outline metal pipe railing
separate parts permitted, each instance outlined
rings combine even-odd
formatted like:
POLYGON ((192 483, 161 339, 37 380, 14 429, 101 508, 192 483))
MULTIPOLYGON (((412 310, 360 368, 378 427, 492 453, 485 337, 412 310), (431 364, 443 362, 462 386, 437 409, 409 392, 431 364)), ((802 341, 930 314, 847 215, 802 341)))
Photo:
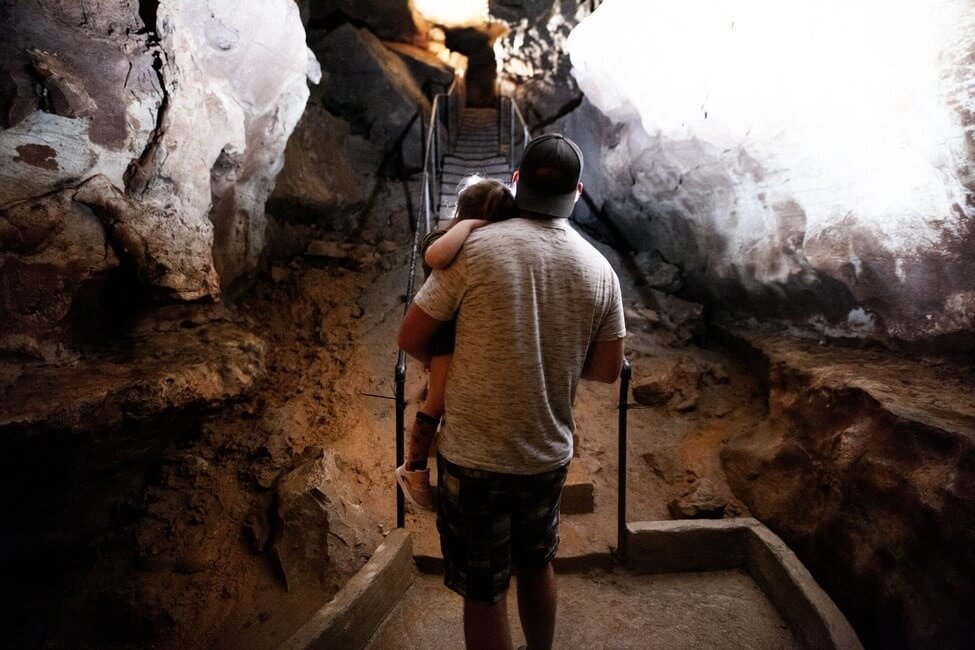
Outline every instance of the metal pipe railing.
POLYGON ((520 156, 516 154, 516 149, 515 145, 519 128, 521 133, 521 151, 523 152, 531 137, 531 132, 514 98, 509 96, 499 96, 498 125, 498 133, 499 143, 498 147, 499 155, 505 155, 505 140, 507 140, 507 151, 509 167, 513 169, 520 156), (507 112, 507 133, 505 133, 505 116, 507 112), (504 106, 505 99, 509 104, 506 112, 504 106))
POLYGON ((627 461, 627 418, 629 406, 628 397, 632 369, 629 361, 624 359, 620 375, 620 386, 618 411, 618 492, 617 525, 617 555, 620 562, 625 565, 627 553, 626 503, 627 499, 627 479, 626 475, 627 461))
MULTIPOLYGON (((414 291, 419 243, 424 235, 431 230, 431 213, 436 195, 436 211, 440 208, 441 188, 437 182, 442 165, 442 154, 440 132, 443 111, 441 105, 446 105, 448 142, 452 141, 456 122, 450 112, 452 108, 456 111, 456 102, 450 102, 457 89, 456 79, 445 93, 439 93, 433 98, 428 125, 425 131, 423 169, 420 206, 413 222, 414 236, 405 296, 404 315, 411 302, 414 291)), ((407 360, 405 351, 399 350, 394 372, 396 411, 396 468, 404 462, 405 450, 405 412, 406 408, 405 387, 407 372, 407 360)), ((397 483, 396 515, 397 527, 405 526, 405 504, 402 492, 397 483)))

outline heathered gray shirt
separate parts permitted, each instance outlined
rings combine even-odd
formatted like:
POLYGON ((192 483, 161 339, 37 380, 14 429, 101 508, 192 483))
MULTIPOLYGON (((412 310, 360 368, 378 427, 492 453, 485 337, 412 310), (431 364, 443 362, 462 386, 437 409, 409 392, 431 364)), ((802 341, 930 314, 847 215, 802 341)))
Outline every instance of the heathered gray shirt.
POLYGON ((457 319, 456 346, 448 373, 446 396, 446 423, 437 447, 446 459, 463 467, 515 474, 533 474, 549 471, 567 463, 572 458, 572 404, 588 350, 593 342, 623 338, 625 329, 619 282, 609 263, 564 220, 513 219, 474 230, 449 268, 432 273, 414 299, 417 306, 436 320, 457 319))

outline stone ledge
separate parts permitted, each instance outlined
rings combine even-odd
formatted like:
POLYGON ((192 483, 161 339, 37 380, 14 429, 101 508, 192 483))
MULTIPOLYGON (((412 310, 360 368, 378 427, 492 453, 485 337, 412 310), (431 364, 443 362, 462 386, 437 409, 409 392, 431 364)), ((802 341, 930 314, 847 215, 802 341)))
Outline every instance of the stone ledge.
POLYGON ((241 397, 252 391, 264 373, 265 345, 260 338, 231 323, 217 322, 191 328, 145 334, 118 343, 115 352, 109 351, 69 366, 32 368, 22 372, 8 385, 0 387, 0 430, 62 430, 76 432, 90 431, 95 427, 112 427, 128 419, 139 419, 187 407, 212 405, 241 397))
POLYGON ((364 648, 413 581, 412 536, 404 529, 395 529, 376 550, 372 557, 332 600, 318 611, 289 639, 278 648, 284 650, 341 648, 348 650, 364 648))
POLYGON ((652 573, 723 570, 740 567, 746 569, 806 647, 844 650, 862 648, 859 639, 847 620, 802 564, 780 538, 754 518, 724 520, 637 522, 627 524, 627 568, 638 573, 652 573))

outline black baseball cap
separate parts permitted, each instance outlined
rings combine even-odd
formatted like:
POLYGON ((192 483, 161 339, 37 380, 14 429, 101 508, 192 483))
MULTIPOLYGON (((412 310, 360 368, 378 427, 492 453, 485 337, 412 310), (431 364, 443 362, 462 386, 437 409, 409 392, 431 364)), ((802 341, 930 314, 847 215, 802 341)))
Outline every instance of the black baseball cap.
POLYGON ((556 217, 568 217, 572 212, 576 199, 576 193, 583 169, 583 158, 579 147, 569 139, 555 133, 538 136, 527 144, 519 166, 519 178, 516 189, 515 202, 520 209, 556 217))

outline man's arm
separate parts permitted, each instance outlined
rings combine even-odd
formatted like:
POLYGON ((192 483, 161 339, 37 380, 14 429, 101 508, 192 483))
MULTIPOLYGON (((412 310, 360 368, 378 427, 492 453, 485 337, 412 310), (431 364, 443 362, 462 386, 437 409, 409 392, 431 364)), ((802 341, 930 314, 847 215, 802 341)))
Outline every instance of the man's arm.
POLYGON ((444 322, 437 320, 430 316, 413 302, 409 307, 399 329, 397 343, 406 353, 428 366, 430 360, 429 345, 434 334, 444 322))
POLYGON ((614 383, 620 374, 624 357, 624 338, 595 342, 589 349, 584 367, 581 375, 583 379, 608 383, 614 383))

